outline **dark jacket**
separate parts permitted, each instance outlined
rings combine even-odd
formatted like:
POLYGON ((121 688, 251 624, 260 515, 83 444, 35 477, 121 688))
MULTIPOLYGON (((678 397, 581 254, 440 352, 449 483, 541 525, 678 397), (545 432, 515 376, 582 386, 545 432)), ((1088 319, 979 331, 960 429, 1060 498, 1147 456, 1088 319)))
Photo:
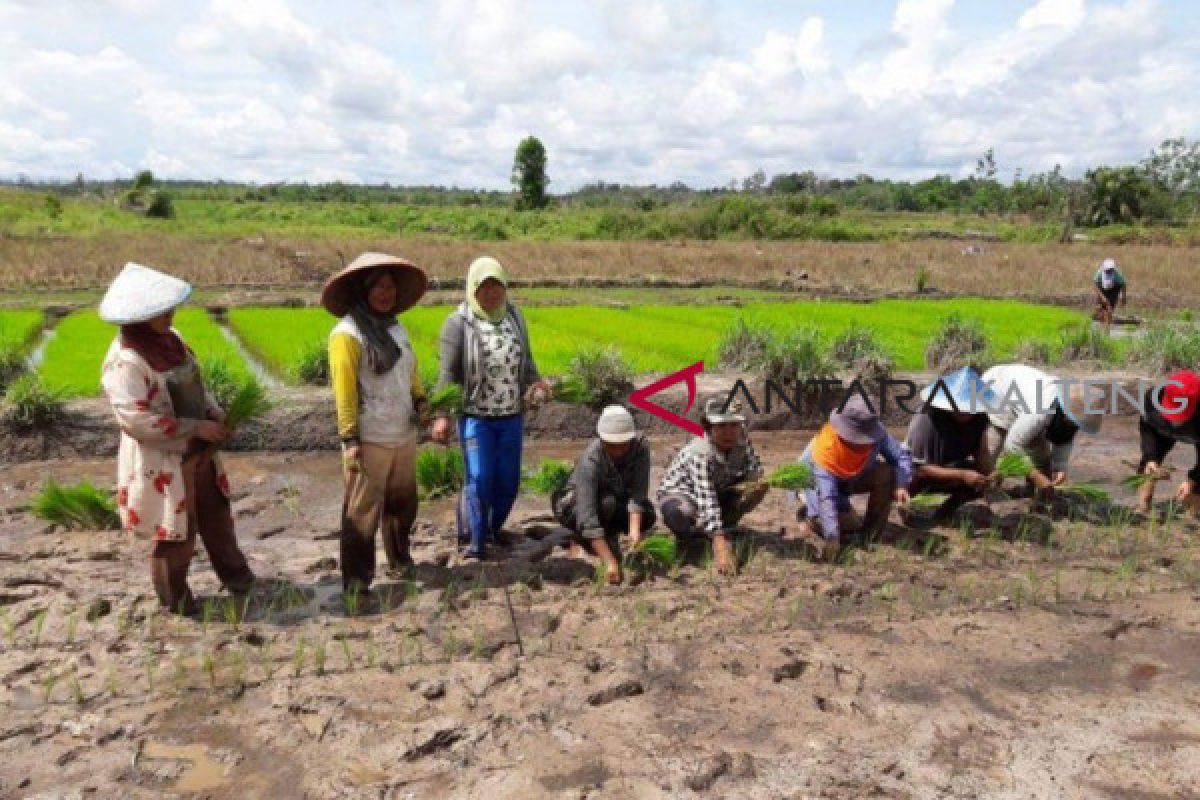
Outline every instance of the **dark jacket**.
POLYGON ((1141 467, 1152 461, 1160 465, 1177 442, 1193 444, 1197 452, 1196 464, 1188 471, 1188 478, 1200 484, 1200 413, 1195 414, 1186 422, 1180 425, 1173 424, 1164 418, 1154 405, 1151 393, 1157 390, 1153 388, 1147 391, 1143 399, 1142 413, 1139 423, 1141 458, 1141 467))
POLYGON ((579 530, 586 538, 589 533, 603 533, 598 511, 599 499, 606 494, 611 494, 626 502, 629 513, 644 513, 649 509, 648 486, 650 467, 650 452, 645 437, 640 436, 633 441, 629 452, 619 465, 609 458, 599 438, 593 438, 578 458, 566 486, 575 491, 575 512, 579 530))

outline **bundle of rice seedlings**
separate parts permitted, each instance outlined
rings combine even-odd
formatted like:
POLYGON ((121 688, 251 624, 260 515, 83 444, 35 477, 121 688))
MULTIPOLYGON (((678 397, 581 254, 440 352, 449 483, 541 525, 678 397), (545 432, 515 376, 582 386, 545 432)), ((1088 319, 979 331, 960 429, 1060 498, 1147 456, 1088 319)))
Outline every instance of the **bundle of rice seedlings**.
POLYGON ((225 414, 225 424, 231 431, 245 423, 265 415, 271 407, 270 401, 262 384, 254 376, 248 376, 239 383, 230 398, 228 404, 224 406, 225 414))
POLYGON ((909 501, 906 507, 911 511, 920 514, 932 514, 942 507, 945 502, 949 499, 949 494, 928 492, 921 492, 911 496, 909 501))
POLYGON ((593 403, 593 399, 589 392, 580 379, 572 376, 566 376, 557 381, 554 385, 553 390, 554 399, 563 402, 580 405, 588 405, 593 403))
POLYGON ((978 369, 982 368, 987 357, 988 341, 981 324, 978 320, 965 318, 955 312, 946 317, 941 327, 929 341, 925 351, 925 361, 927 367, 943 372, 966 366, 972 366, 978 369))
POLYGON ((102 491, 85 481, 73 486, 61 486, 51 478, 31 503, 31 511, 37 517, 61 526, 69 530, 116 530, 121 526, 116 507, 110 493, 102 491))
POLYGON ((761 360, 773 335, 772 330, 766 327, 748 323, 740 316, 723 335, 718 345, 718 361, 721 366, 737 369, 748 369, 761 360))
POLYGON ((19 430, 36 430, 48 428, 61 420, 64 414, 64 396, 61 390, 45 385, 37 373, 30 372, 21 375, 8 386, 4 396, 4 405, 3 418, 10 426, 19 430))
POLYGON ((461 412, 464 404, 464 393, 461 385, 456 383, 449 383, 431 394, 428 401, 430 411, 434 413, 455 414, 461 412))
POLYGON ((537 470, 526 475, 522 483, 525 490, 540 495, 551 495, 564 485, 572 472, 573 466, 570 462, 558 459, 542 459, 537 470))
POLYGON ((203 384, 222 408, 226 408, 232 400, 238 389, 238 378, 225 360, 221 359, 210 359, 202 362, 200 368, 203 384))
POLYGON ((320 386, 329 385, 331 379, 327 348, 324 342, 319 340, 308 341, 301 349, 290 367, 296 380, 305 385, 320 386))
POLYGON ((1106 503, 1110 501, 1110 493, 1093 482, 1081 482, 1068 484, 1058 487, 1059 492, 1090 504, 1106 503))
POLYGON ((813 477, 811 469, 808 465, 801 463, 780 466, 761 481, 768 486, 775 489, 796 490, 811 488, 813 484, 813 477))
POLYGON ((676 540, 674 536, 663 534, 655 534, 643 538, 626 556, 626 560, 632 562, 638 561, 664 569, 670 568, 676 561, 678 556, 676 540))
POLYGON ((1121 480, 1121 484, 1126 487, 1135 491, 1140 489, 1147 485, 1160 481, 1165 481, 1170 479, 1172 472, 1168 469, 1161 469, 1154 473, 1135 473, 1127 476, 1121 480))
POLYGON ((427 447, 420 450, 416 459, 415 468, 417 483, 424 497, 430 499, 452 495, 461 489, 465 480, 465 467, 462 452, 457 448, 427 447))
POLYGON ((567 378, 581 386, 585 404, 597 407, 616 402, 632 391, 635 369, 615 346, 604 347, 591 346, 581 349, 570 361, 567 367, 567 378))
POLYGON ((993 475, 999 479, 1026 478, 1032 474, 1035 468, 1031 458, 1026 454, 1014 452, 1008 452, 999 457, 993 475))

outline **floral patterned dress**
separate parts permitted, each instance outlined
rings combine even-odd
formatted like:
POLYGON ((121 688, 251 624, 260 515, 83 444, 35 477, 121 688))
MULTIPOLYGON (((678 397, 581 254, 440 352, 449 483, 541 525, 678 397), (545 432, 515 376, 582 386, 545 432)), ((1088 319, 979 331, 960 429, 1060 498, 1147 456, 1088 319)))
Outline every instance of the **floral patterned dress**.
POLYGON ((478 328, 483 341, 484 363, 483 381, 478 397, 472 402, 468 402, 466 412, 476 415, 487 417, 507 416, 519 413, 522 409, 522 398, 520 388, 520 366, 524 355, 520 336, 511 318, 507 316, 499 323, 494 324, 485 320, 478 321, 478 328))
MULTIPOLYGON (((176 418, 167 383, 167 373, 155 371, 135 350, 121 346, 119 334, 110 347, 102 367, 102 385, 121 430, 118 454, 117 503, 124 529, 141 537, 162 541, 182 541, 188 538, 188 500, 183 471, 182 458, 198 420, 176 418)), ((218 488, 228 496, 230 484, 218 455, 213 454, 218 488)), ((210 411, 219 409, 209 393, 205 400, 210 411)))

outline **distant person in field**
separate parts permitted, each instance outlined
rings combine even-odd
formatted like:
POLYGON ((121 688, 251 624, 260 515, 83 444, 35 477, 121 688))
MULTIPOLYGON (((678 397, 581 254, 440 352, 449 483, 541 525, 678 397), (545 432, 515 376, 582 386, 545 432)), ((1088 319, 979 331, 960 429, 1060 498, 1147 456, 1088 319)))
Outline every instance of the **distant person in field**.
POLYGON ((1093 279, 1096 302, 1096 314, 1098 318, 1105 326, 1106 330, 1110 330, 1118 304, 1127 304, 1127 286, 1125 278, 1119 269, 1116 261, 1111 258, 1106 258, 1097 269, 1093 279))
MULTIPOLYGON (((458 536, 468 558, 485 559, 489 543, 508 547, 512 542, 503 529, 519 490, 523 432, 523 412, 526 406, 533 407, 550 398, 551 386, 537 370, 524 317, 507 296, 508 277, 502 265, 492 257, 480 257, 468 267, 465 301, 449 315, 441 329, 438 390, 453 383, 463 388, 464 404, 457 426, 464 454, 466 484, 461 494, 458 511, 458 536)), ((431 432, 435 442, 449 442, 452 422, 448 412, 439 411, 431 432)))
MULTIPOLYGON (((1188 507, 1193 514, 1200 514, 1200 414, 1196 413, 1200 405, 1200 376, 1195 371, 1184 369, 1170 374, 1160 386, 1149 389, 1143 399, 1139 428, 1141 457, 1139 472, 1146 475, 1156 475, 1162 471, 1164 460, 1178 442, 1190 444, 1196 448, 1196 462, 1176 489, 1174 500, 1188 507)), ((1138 492, 1139 508, 1146 513, 1151 509, 1156 480, 1141 485, 1138 492)))
POLYGON ((844 533, 854 531, 867 538, 882 531, 894 503, 905 504, 909 501, 909 488, 913 479, 913 463, 908 449, 889 434, 861 394, 854 393, 845 400, 840 410, 835 409, 800 457, 800 461, 811 467, 815 487, 804 491, 804 509, 797 513, 805 517, 811 538, 820 545, 822 557, 831 561, 836 559, 844 544, 844 533), (868 494, 866 513, 860 522, 851 505, 850 497, 860 494, 868 494))
POLYGON ((766 493, 767 486, 754 483, 763 476, 762 464, 749 439, 739 405, 722 398, 713 398, 706 404, 702 422, 705 434, 703 438, 694 438, 673 457, 658 488, 658 499, 664 524, 679 537, 702 536, 711 538, 715 565, 722 575, 734 575, 737 567, 730 537, 741 518, 759 505, 766 493))
POLYGON ((121 429, 117 477, 117 505, 124 529, 153 542, 150 561, 152 583, 162 607, 187 616, 199 611, 187 579, 198 535, 203 542, 211 564, 223 586, 238 597, 250 593, 256 579, 237 543, 229 497, 229 483, 215 446, 228 438, 224 413, 204 384, 194 355, 172 326, 175 309, 189 298, 192 287, 183 281, 141 265, 129 262, 109 287, 99 307, 100 318, 121 327, 102 364, 102 385, 121 429))
POLYGON ((376 531, 381 528, 385 553, 390 569, 403 571, 413 567, 409 538, 418 510, 415 458, 425 394, 419 378, 415 353, 406 329, 396 316, 415 305, 427 289, 426 272, 406 260, 382 253, 364 253, 328 280, 321 293, 322 306, 339 320, 330 335, 328 345, 330 372, 343 455, 344 497, 340 538, 340 555, 344 593, 365 596, 374 579, 376 562, 376 531))
POLYGON ((970 366, 942 376, 922 392, 923 407, 911 418, 905 442, 914 464, 914 475, 910 493, 927 492, 950 495, 935 513, 935 519, 947 519, 964 503, 982 496, 990 478, 984 470, 988 460, 986 445, 987 411, 997 402, 994 393, 982 383, 980 375, 970 366))
POLYGON ((573 544, 582 547, 606 565, 606 581, 613 586, 621 582, 619 535, 628 531, 631 546, 637 547, 643 532, 655 525, 655 511, 647 496, 651 458, 648 441, 638 433, 632 414, 622 406, 610 405, 603 410, 597 423, 596 438, 591 440, 576 461, 573 471, 563 487, 551 496, 551 507, 558 522, 575 533, 573 544))
POLYGON ((1084 386, 1073 382, 1065 393, 1058 378, 1030 366, 1018 364, 1005 364, 990 368, 982 376, 997 398, 994 411, 988 413, 989 425, 987 437, 988 463, 985 471, 989 472, 1003 453, 1012 452, 1025 454, 1033 461, 1034 470, 1028 480, 1042 497, 1053 496, 1056 488, 1066 482, 1073 445, 1079 431, 1094 436, 1100 429, 1104 417, 1099 413, 1088 413, 1084 401, 1084 386))

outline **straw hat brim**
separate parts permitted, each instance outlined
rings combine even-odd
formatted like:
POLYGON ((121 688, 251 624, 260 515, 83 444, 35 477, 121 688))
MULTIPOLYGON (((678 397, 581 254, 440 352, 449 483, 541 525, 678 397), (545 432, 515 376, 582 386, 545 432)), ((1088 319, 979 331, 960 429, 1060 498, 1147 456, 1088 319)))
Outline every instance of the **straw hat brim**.
POLYGON ((339 318, 347 314, 361 291, 359 281, 363 273, 378 268, 386 268, 391 271, 397 285, 396 307, 389 313, 398 314, 417 304, 427 289, 428 279, 424 270, 407 260, 385 254, 367 253, 359 257, 328 279, 321 291, 321 305, 333 315, 339 318))
POLYGON ((98 308, 98 315, 103 321, 118 325, 128 325, 144 322, 171 311, 184 303, 190 296, 192 288, 187 282, 157 270, 130 261, 109 286, 98 308))

